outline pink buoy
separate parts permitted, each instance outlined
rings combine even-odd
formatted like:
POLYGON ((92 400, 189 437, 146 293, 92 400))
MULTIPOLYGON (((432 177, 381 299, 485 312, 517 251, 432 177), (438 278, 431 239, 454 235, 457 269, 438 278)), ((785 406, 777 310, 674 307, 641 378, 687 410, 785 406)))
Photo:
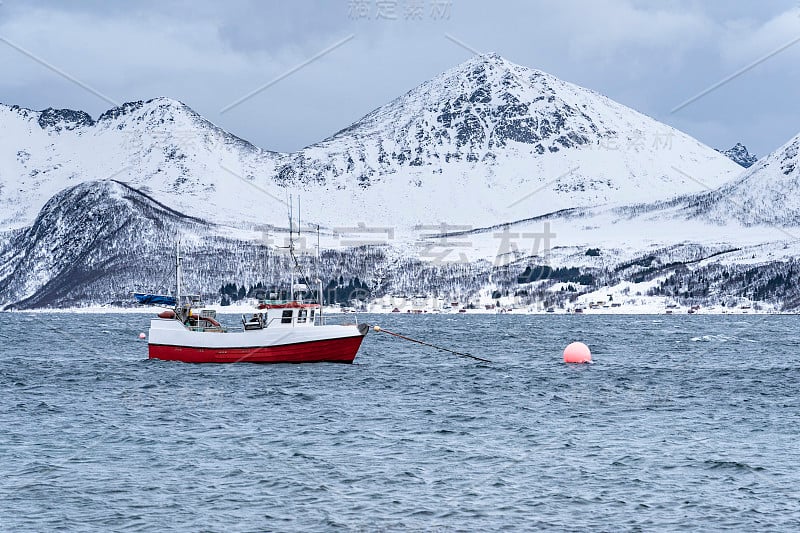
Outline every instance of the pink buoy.
POLYGON ((592 362, 590 348, 585 344, 581 342, 573 342, 565 348, 563 356, 566 363, 588 363, 592 362))
POLYGON ((139 339, 144 339, 146 338, 146 334, 143 332, 142 332, 138 335, 139 339))

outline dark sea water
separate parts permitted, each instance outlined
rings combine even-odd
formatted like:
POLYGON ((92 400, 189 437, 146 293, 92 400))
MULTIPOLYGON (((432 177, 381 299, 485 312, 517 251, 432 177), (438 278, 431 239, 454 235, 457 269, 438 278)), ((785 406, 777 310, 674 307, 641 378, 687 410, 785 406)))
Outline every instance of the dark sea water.
POLYGON ((146 360, 146 342, 136 338, 147 326, 147 315, 4 314, 0 341, 0 530, 196 531, 482 530, 799 530, 800 521, 800 316, 539 316, 487 315, 359 316, 372 324, 494 360, 484 364, 370 332, 354 365, 194 365, 146 360), (595 364, 569 366, 560 361, 564 346, 575 339, 591 345, 595 364))

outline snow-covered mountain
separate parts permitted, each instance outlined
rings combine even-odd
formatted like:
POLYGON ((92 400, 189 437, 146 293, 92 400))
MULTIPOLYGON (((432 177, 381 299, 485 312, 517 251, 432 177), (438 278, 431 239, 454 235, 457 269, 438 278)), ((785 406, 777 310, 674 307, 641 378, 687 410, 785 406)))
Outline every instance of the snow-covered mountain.
POLYGON ((413 212, 407 213, 388 212, 404 220, 447 220, 478 225, 525 218, 567 207, 657 200, 702 189, 695 181, 686 178, 685 173, 717 186, 738 172, 741 168, 695 139, 590 90, 563 81, 548 74, 511 63, 494 54, 477 56, 412 90, 322 142, 284 158, 289 161, 278 170, 288 183, 296 183, 300 176, 310 177, 332 190, 364 189, 366 202, 387 198, 413 212))
POLYGON ((795 227, 800 226, 800 133, 777 150, 760 160, 737 178, 709 195, 704 206, 705 216, 720 223, 734 219, 746 225, 790 226, 795 227))
POLYGON ((18 307, 34 307, 58 302, 74 304, 99 292, 114 294, 116 289, 143 278, 152 280, 163 276, 164 265, 153 264, 152 257, 168 257, 175 239, 168 233, 187 232, 195 226, 203 227, 197 221, 162 205, 129 186, 113 181, 80 183, 62 191, 49 200, 30 227, 15 231, 5 246, 0 246, 0 294, 3 302, 15 302, 18 307))
POLYGON ((264 207, 253 199, 252 172, 272 167, 269 163, 274 156, 216 127, 179 102, 164 97, 146 102, 132 102, 106 112, 95 121, 84 112, 49 109, 39 112, 13 106, 0 105, 0 196, 0 229, 28 226, 48 199, 67 187, 91 180, 115 179, 152 193, 159 201, 185 212, 218 212, 216 218, 238 219, 237 209, 247 213, 264 207), (228 165, 253 169, 242 175, 242 179, 224 170, 228 165))
POLYGON ((755 155, 750 153, 742 143, 738 143, 731 148, 723 151, 719 150, 722 154, 726 156, 736 163, 745 168, 748 168, 754 164, 758 159, 755 155))
MULTIPOLYGON (((760 226, 720 225, 686 215, 686 198, 649 206, 578 208, 510 225, 476 230, 445 239, 435 238, 413 245, 324 250, 320 258, 300 255, 301 270, 323 280, 327 302, 398 295, 419 294, 466 302, 512 295, 524 305, 564 306, 583 293, 583 298, 632 295, 662 295, 694 305, 755 299, 786 310, 800 307, 800 284, 795 284, 800 243, 774 228, 760 226), (551 232, 550 244, 536 243, 535 233, 551 232), (503 235, 511 236, 510 246, 501 256, 503 235), (443 253, 450 247, 456 247, 454 254, 443 253)), ((125 184, 108 179, 71 186, 48 201, 31 227, 0 234, 0 310, 106 304, 131 305, 130 292, 140 290, 170 291, 173 281, 173 256, 176 235, 183 241, 186 290, 202 293, 211 302, 222 299, 221 289, 228 286, 286 288, 291 265, 288 256, 268 244, 258 232, 233 232, 176 211, 125 184)))
POLYGON ((104 113, 96 121, 83 112, 50 109, 40 112, 0 105, 0 230, 28 226, 48 199, 66 187, 89 180, 112 179, 125 182, 177 210, 228 225, 281 224, 286 219, 284 201, 289 191, 302 196, 308 220, 332 227, 366 223, 401 227, 442 222, 480 226, 528 217, 567 207, 652 201, 702 189, 685 173, 715 187, 733 176, 739 167, 722 155, 682 133, 596 93, 491 55, 477 56, 414 89, 325 140, 290 155, 262 150, 212 125, 182 103, 164 98, 127 104, 104 113))
MULTIPOLYGON (((171 291, 174 287, 174 259, 176 237, 180 237, 184 264, 183 284, 186 290, 206 295, 211 301, 220 298, 220 287, 231 284, 252 287, 259 283, 278 291, 287 288, 294 262, 285 252, 276 249, 257 232, 230 231, 174 210, 126 184, 112 180, 84 182, 60 192, 48 201, 30 227, 0 234, 0 310, 109 304, 131 306, 133 291, 171 291)), ((414 257, 385 247, 325 250, 318 259, 315 255, 299 255, 300 271, 324 280, 326 302, 342 297, 345 301, 374 291, 415 294, 428 291, 434 284, 444 289, 470 287, 474 291, 490 279, 491 264, 480 261, 470 264, 427 264, 414 257)))
MULTIPOLYGON (((795 138, 740 178, 715 190, 646 204, 574 208, 509 224, 498 224, 443 238, 434 235, 417 243, 371 249, 331 250, 324 252, 319 272, 315 258, 300 259, 334 286, 330 289, 339 296, 360 279, 359 292, 367 287, 372 295, 436 293, 458 299, 471 298, 493 281, 505 291, 528 293, 527 281, 518 281, 532 265, 545 264, 558 269, 558 279, 610 284, 629 284, 634 289, 695 299, 695 283, 704 283, 697 294, 711 294, 710 298, 751 294, 755 282, 759 295, 789 309, 800 305, 800 292, 791 282, 800 245, 780 224, 798 220, 790 209, 780 220, 763 218, 765 214, 778 214, 780 209, 751 210, 755 198, 778 205, 782 195, 791 199, 797 182, 796 161, 800 138, 795 138), (774 195, 756 194, 748 181, 782 188, 774 195), (549 244, 537 239, 546 232, 553 236, 549 244)), ((181 237, 188 257, 187 284, 214 299, 218 287, 234 282, 239 284, 280 283, 290 270, 288 258, 272 246, 282 243, 279 234, 267 241, 264 235, 220 226, 175 210, 125 183, 105 180, 80 183, 59 192, 47 202, 30 227, 0 233, 0 307, 23 308, 125 302, 132 290, 168 290, 172 280, 171 258, 176 235, 181 237)), ((540 290, 530 298, 561 302, 564 295, 540 290)), ((332 243, 330 232, 323 239, 324 249, 332 243)))
MULTIPOLYGON (((180 102, 164 98, 125 104, 94 119, 81 111, 47 109, 40 112, 0 104, 0 307, 24 308, 124 301, 132 290, 166 290, 171 283, 171 259, 176 236, 185 241, 187 285, 213 299, 223 284, 285 283, 290 261, 274 246, 283 244, 279 229, 263 235, 256 224, 285 225, 287 195, 302 196, 304 220, 323 224, 319 275, 337 296, 354 289, 374 295, 430 294, 467 301, 483 291, 518 294, 527 301, 567 302, 572 297, 565 284, 587 284, 584 293, 621 283, 635 292, 664 294, 683 299, 757 295, 786 308, 800 307, 800 286, 793 286, 800 246, 783 227, 800 225, 799 136, 746 170, 722 154, 684 134, 594 92, 508 62, 496 55, 478 56, 412 90, 327 139, 291 154, 265 151, 220 129, 180 102), (342 238, 358 227, 396 230, 387 246, 353 248, 365 235, 342 238), (543 264, 557 269, 542 280, 543 264), (552 233, 549 250, 539 237, 552 233), (428 227, 423 238, 415 224, 428 227)), ((317 267, 315 259, 301 258, 301 264, 317 267)))
POLYGON ((30 227, 9 232, 6 239, 0 241, 0 309, 7 305, 17 308, 82 305, 88 302, 129 304, 134 291, 170 291, 174 286, 174 259, 176 240, 180 238, 185 256, 186 275, 184 279, 187 289, 214 293, 220 285, 235 280, 239 283, 255 284, 275 272, 289 274, 288 257, 270 252, 258 235, 239 231, 234 235, 203 220, 178 212, 126 184, 111 179, 77 184, 60 192, 48 201, 30 227))

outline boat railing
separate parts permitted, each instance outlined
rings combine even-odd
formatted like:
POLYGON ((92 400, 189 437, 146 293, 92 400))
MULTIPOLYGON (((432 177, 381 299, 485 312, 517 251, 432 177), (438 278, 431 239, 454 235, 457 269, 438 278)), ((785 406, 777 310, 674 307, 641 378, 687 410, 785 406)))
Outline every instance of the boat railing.
MULTIPOLYGON (((295 317, 290 324, 283 321, 283 317, 275 317, 268 319, 263 315, 258 312, 255 316, 241 315, 242 331, 266 329, 274 325, 284 327, 302 327, 332 325, 341 325, 344 323, 342 317, 338 315, 332 316, 315 314, 314 318, 308 318, 307 322, 302 322, 298 323, 295 317)), ((356 323, 358 323, 357 313, 356 316, 356 323)))
POLYGON ((314 324, 317 326, 328 325, 332 317, 330 317, 326 315, 317 315, 314 319, 314 324))
POLYGON ((312 299, 297 298, 291 299, 265 299, 261 298, 263 299, 258 299, 258 305, 283 305, 295 303, 300 304, 316 304, 320 303, 316 300, 312 299))
MULTIPOLYGON (((337 314, 331 315, 326 314, 321 316, 319 315, 315 316, 314 321, 315 325, 344 325, 350 323, 350 321, 346 319, 346 315, 341 314, 337 314)), ((358 317, 357 313, 354 313, 355 323, 358 323, 358 317)))
POLYGON ((230 328, 219 326, 206 327, 200 326, 185 326, 188 330, 196 332, 219 332, 224 333, 230 331, 230 328))
MULTIPOLYGON (((256 318, 252 317, 248 318, 246 315, 242 315, 242 328, 246 330, 265 329, 274 324, 279 324, 283 327, 307 327, 309 323, 297 323, 295 318, 290 323, 283 322, 283 317, 276 317, 266 320, 258 313, 256 318)), ((313 320, 314 325, 323 325, 317 321, 317 316, 313 320)), ((307 321, 312 323, 312 318, 307 321)))

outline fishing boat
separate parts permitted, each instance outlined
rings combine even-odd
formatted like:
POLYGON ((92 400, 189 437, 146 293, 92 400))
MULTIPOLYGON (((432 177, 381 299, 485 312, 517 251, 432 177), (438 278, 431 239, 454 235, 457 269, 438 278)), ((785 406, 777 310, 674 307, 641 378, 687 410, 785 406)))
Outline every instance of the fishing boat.
POLYGON ((148 341, 149 358, 194 363, 226 363, 239 362, 262 363, 292 363, 325 362, 352 363, 369 328, 367 324, 351 325, 326 325, 319 313, 319 304, 294 301, 265 303, 263 308, 249 316, 242 317, 242 328, 236 331, 228 330, 219 323, 213 310, 195 308, 197 297, 187 297, 184 304, 162 312, 150 322, 148 341))
MULTIPOLYGON (((182 295, 182 256, 178 244, 175 264, 176 286, 175 295, 133 294, 139 303, 166 307, 150 323, 148 343, 149 358, 192 363, 298 363, 323 362, 352 363, 369 328, 368 324, 328 324, 322 314, 322 284, 319 280, 318 302, 308 301, 302 297, 308 292, 307 285, 294 283, 296 273, 292 272, 288 299, 280 301, 274 293, 267 299, 262 299, 252 314, 242 316, 241 326, 234 329, 226 328, 218 321, 214 310, 205 308, 199 295, 182 295)), ((294 254, 293 241, 290 233, 290 254, 294 254)))

